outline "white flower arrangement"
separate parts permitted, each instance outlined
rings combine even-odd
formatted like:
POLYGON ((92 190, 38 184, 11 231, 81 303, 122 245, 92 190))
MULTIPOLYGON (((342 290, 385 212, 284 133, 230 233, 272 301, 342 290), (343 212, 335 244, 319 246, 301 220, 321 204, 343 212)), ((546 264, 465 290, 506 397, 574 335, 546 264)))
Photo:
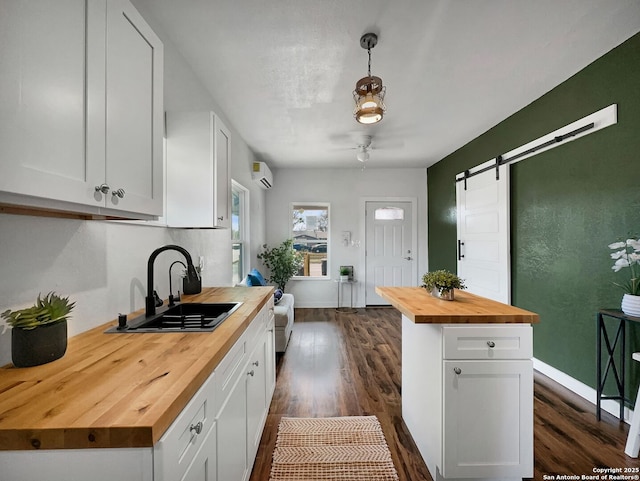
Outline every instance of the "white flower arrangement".
POLYGON ((614 272, 618 272, 625 267, 629 267, 631 274, 630 279, 626 284, 613 283, 622 289, 627 293, 633 295, 640 295, 640 279, 637 274, 635 266, 640 264, 640 239, 628 239, 625 241, 620 241, 608 245, 609 249, 614 249, 617 251, 610 254, 611 258, 616 260, 612 268, 614 272))

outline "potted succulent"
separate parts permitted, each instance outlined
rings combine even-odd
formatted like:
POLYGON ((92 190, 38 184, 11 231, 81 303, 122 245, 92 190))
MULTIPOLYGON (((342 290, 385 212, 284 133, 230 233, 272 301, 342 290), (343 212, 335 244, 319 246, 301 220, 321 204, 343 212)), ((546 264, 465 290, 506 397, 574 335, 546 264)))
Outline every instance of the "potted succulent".
POLYGON ((33 306, 16 311, 6 310, 0 315, 12 328, 12 362, 17 367, 29 367, 47 363, 62 357, 66 351, 67 345, 67 320, 71 311, 75 307, 75 302, 70 302, 68 297, 63 298, 51 292, 45 296, 38 295, 36 302, 33 306))
POLYGON ((429 272, 423 275, 422 280, 423 284, 422 287, 426 289, 435 297, 446 300, 454 300, 454 289, 465 289, 466 287, 462 279, 460 279, 457 275, 445 270, 436 270, 438 271, 429 272))
POLYGON ((290 278, 297 274, 303 264, 303 255, 293 249, 293 239, 287 239, 279 246, 272 248, 268 248, 266 244, 263 245, 263 251, 257 255, 257 256, 270 271, 269 281, 274 283, 283 291, 290 278))

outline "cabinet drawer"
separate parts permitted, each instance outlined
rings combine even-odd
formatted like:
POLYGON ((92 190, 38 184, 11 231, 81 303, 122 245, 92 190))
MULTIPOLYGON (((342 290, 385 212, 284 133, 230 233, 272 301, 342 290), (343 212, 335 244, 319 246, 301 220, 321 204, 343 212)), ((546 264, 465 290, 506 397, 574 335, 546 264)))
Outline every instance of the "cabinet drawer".
POLYGON ((533 356, 532 347, 532 327, 528 325, 504 325, 452 326, 443 326, 443 359, 528 359, 533 356))
POLYGON ((233 346, 223 359, 215 370, 216 376, 215 382, 216 386, 216 418, 219 414, 219 412, 234 386, 241 369, 245 364, 247 355, 246 342, 246 332, 233 346))
POLYGON ((214 379, 214 374, 212 374, 190 401, 154 447, 154 481, 169 481, 183 478, 183 475, 192 462, 199 449, 214 425, 215 386, 214 379))

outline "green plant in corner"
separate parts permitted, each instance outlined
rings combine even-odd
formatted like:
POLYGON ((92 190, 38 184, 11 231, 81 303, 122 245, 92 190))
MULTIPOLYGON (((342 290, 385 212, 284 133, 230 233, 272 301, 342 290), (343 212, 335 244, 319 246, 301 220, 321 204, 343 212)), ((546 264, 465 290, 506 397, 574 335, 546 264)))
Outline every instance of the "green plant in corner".
POLYGON ((343 276, 349 276, 350 274, 350 270, 349 268, 345 266, 341 266, 339 270, 340 275, 343 276))
POLYGON ((278 246, 273 248, 268 248, 266 244, 262 246, 264 250, 260 253, 257 256, 270 271, 269 281, 275 283, 278 287, 284 291, 286 284, 292 277, 298 273, 304 262, 302 254, 293 249, 293 239, 287 239, 278 246))
POLYGON ((49 325, 62 322, 68 319, 70 313, 75 306, 75 302, 70 302, 68 297, 63 298, 50 291, 43 299, 39 294, 35 304, 27 308, 14 311, 8 310, 4 311, 0 316, 7 321, 10 326, 26 330, 34 329, 40 326, 49 325))
POLYGON ((462 279, 460 279, 457 275, 445 270, 436 270, 438 271, 429 272, 423 275, 422 279, 423 285, 421 286, 431 292, 435 288, 440 292, 449 291, 455 288, 460 289, 465 289, 466 287, 462 279))

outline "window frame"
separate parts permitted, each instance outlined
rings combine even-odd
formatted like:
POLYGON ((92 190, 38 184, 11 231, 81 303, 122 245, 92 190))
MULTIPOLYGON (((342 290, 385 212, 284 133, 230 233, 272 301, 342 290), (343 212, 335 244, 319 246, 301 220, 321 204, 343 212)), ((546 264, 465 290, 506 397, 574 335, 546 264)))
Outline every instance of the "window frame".
POLYGON ((250 191, 241 184, 232 179, 231 182, 231 237, 232 259, 232 285, 236 285, 246 276, 250 269, 249 253, 250 249, 250 191), (233 239, 234 232, 233 223, 234 212, 233 211, 233 197, 237 192, 239 195, 239 209, 238 216, 239 220, 238 225, 239 239, 233 239), (240 252, 237 276, 234 267, 234 251, 236 246, 240 246, 240 252))
POLYGON ((319 209, 326 209, 327 213, 326 243, 327 247, 326 252, 326 274, 318 276, 302 275, 295 275, 292 279, 299 280, 318 280, 322 281, 327 280, 331 280, 331 271, 329 267, 331 264, 330 260, 331 252, 331 202, 301 201, 299 202, 291 202, 289 208, 289 234, 294 244, 296 244, 295 233, 293 229, 293 217, 294 209, 301 208, 316 207, 319 209))

